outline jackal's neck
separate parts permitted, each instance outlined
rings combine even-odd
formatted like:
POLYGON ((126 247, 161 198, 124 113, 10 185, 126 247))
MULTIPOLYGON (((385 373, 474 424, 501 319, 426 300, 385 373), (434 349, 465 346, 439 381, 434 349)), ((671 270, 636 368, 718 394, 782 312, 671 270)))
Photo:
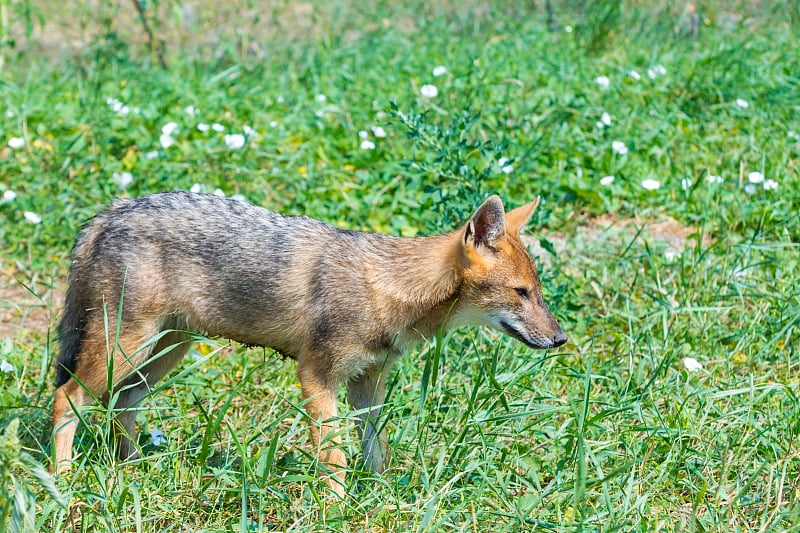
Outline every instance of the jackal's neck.
POLYGON ((391 249, 383 256, 374 288, 379 290, 384 298, 388 298, 398 314, 397 318, 408 324, 422 321, 435 330, 447 317, 447 313, 459 290, 461 283, 461 262, 460 231, 429 237, 393 239, 391 249))

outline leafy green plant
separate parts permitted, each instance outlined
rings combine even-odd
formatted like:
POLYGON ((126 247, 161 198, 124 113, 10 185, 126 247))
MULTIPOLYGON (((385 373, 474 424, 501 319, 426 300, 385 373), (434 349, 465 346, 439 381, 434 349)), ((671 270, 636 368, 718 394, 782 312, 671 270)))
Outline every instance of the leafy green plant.
POLYGON ((40 462, 23 450, 18 436, 19 418, 14 418, 8 423, 0 440, 0 530, 6 531, 32 532, 41 530, 42 525, 41 508, 46 509, 45 514, 52 512, 54 504, 57 508, 66 509, 67 499, 60 493, 53 479, 40 462), (41 501, 41 495, 46 495, 47 500, 41 501), (36 492, 37 484, 40 490, 36 492))
POLYGON ((411 174, 419 176, 424 184, 423 191, 427 198, 422 203, 421 208, 439 215, 430 223, 437 228, 452 226, 462 222, 464 215, 482 203, 491 192, 492 184, 499 181, 498 174, 502 175, 503 168, 514 164, 513 160, 506 157, 509 143, 505 140, 496 141, 479 139, 475 130, 480 118, 480 113, 468 110, 457 112, 448 120, 433 120, 433 111, 401 111, 396 103, 392 102, 387 113, 403 130, 412 147, 412 157, 400 164, 411 174))

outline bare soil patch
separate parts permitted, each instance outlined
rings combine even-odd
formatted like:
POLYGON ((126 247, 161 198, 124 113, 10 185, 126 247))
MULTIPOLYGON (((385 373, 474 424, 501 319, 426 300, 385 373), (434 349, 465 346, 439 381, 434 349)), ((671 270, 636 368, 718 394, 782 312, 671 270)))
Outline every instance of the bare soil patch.
MULTIPOLYGON (((669 217, 658 221, 646 220, 639 218, 621 218, 612 214, 606 214, 588 221, 569 234, 557 231, 537 232, 536 236, 523 235, 523 241, 544 264, 548 264, 552 256, 541 246, 539 238, 544 238, 551 242, 557 253, 568 256, 578 253, 584 254, 601 249, 616 249, 620 246, 626 246, 635 239, 646 241, 652 246, 663 247, 663 253, 682 254, 686 248, 695 246, 700 233, 698 229, 683 224, 669 217)), ((702 234, 702 245, 711 244, 710 236, 702 234)))
POLYGON ((43 336, 47 333, 48 329, 52 330, 63 303, 63 284, 56 284, 54 288, 36 279, 26 280, 24 275, 13 268, 0 269, 0 339, 9 338, 17 340, 31 336, 43 336))

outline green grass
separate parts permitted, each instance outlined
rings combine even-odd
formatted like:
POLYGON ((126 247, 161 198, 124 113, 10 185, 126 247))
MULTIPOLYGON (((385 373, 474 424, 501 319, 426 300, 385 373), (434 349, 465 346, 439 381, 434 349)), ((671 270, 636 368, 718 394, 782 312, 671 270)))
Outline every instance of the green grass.
MULTIPOLYGON (((41 47, 5 48, 0 95, 0 190, 15 190, 17 197, 0 205, 0 315, 17 321, 31 309, 21 304, 20 282, 51 319, 39 328, 16 328, 0 341, 0 355, 14 370, 0 373, 0 429, 19 419, 19 442, 9 433, 0 446, 0 520, 17 508, 8 529, 143 531, 800 531, 800 358, 798 354, 800 245, 800 62, 797 7, 786 1, 764 5, 711 1, 698 3, 698 35, 693 38, 683 4, 553 2, 561 30, 549 32, 543 10, 503 3, 380 3, 359 7, 313 2, 312 16, 298 23, 288 1, 257 17, 249 4, 221 30, 203 2, 194 35, 171 16, 170 2, 156 3, 155 29, 167 39, 168 70, 161 69, 137 38, 138 21, 86 8, 40 8, 45 22, 79 17, 96 37, 80 51, 56 57, 41 47), (70 247, 81 224, 113 198, 197 185, 291 214, 307 214, 344 227, 413 236, 453 228, 491 191, 513 206, 543 195, 531 234, 567 244, 541 268, 546 298, 571 340, 560 350, 540 354, 489 330, 456 331, 399 361, 390 384, 388 407, 393 466, 383 477, 354 471, 342 503, 321 499, 292 361, 219 341, 198 347, 143 405, 139 420, 145 460, 121 465, 107 449, 108 412, 98 407, 77 439, 78 471, 55 485, 70 504, 64 508, 39 466, 48 462, 54 323, 64 288, 70 247), (669 217, 696 232, 696 243, 673 257, 642 226, 669 217), (626 231, 594 231, 593 218, 605 214, 638 220, 626 231), (751 171, 777 183, 777 189, 745 192, 751 171), (228 148, 223 135, 243 132, 246 125, 256 131, 241 149, 228 148), (165 149, 158 142, 162 127, 173 120, 178 126, 174 145, 165 149), (114 172, 133 176, 124 191, 114 182, 114 172), (436 380, 423 371, 434 356, 439 358, 436 380), (168 442, 155 447, 148 432, 162 430, 168 442), (127 116, 113 111, 109 97, 130 107, 127 116), (421 97, 423 84, 436 84, 438 97, 421 97), (225 132, 198 131, 199 124, 223 124, 225 132), (697 358, 703 370, 688 372, 685 357, 697 358), (5 148, 15 136, 25 139, 24 148, 5 148), (625 142, 627 155, 614 153, 612 141, 625 142), (376 149, 361 149, 363 129, 376 149), (657 191, 643 188, 646 178, 661 182, 657 191), (659 64, 666 71, 651 79, 646 72, 659 64), (25 219, 26 210, 41 216, 39 225, 25 219), (384 127, 387 137, 375 137, 372 126, 384 127), (437 65, 447 66, 446 75, 433 77, 437 65), (598 128, 605 111, 612 124, 598 128)), ((342 402, 347 453, 354 459, 360 454, 351 414, 342 402)))

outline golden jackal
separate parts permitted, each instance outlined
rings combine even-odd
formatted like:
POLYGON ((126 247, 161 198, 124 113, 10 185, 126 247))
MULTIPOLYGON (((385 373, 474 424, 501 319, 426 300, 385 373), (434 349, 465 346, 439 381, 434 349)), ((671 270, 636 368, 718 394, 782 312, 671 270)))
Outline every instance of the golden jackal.
MULTIPOLYGON (((56 469, 68 469, 78 420, 72 410, 92 403, 92 398, 110 399, 109 382, 120 393, 116 402, 119 452, 124 459, 136 456, 133 408, 156 382, 180 361, 190 345, 190 332, 221 336, 252 346, 266 346, 297 360, 298 375, 315 445, 335 428, 338 385, 346 383, 351 405, 361 413, 359 427, 366 466, 379 473, 388 465, 386 433, 379 419, 387 375, 394 361, 412 346, 446 328, 469 324, 492 326, 537 349, 560 346, 568 339, 544 303, 536 269, 518 235, 536 208, 539 200, 505 213, 500 197, 492 196, 479 207, 465 226, 446 234, 419 238, 399 238, 385 235, 342 230, 310 218, 283 216, 240 201, 184 192, 170 192, 117 201, 86 224, 74 247, 64 314, 59 326, 61 349, 56 366, 56 389, 53 412, 56 469), (121 323, 113 360, 109 361, 104 313, 115 317, 121 301, 121 323)), ((337 494, 344 495, 345 453, 334 443, 319 453, 319 459, 332 473, 325 480, 337 494)))

